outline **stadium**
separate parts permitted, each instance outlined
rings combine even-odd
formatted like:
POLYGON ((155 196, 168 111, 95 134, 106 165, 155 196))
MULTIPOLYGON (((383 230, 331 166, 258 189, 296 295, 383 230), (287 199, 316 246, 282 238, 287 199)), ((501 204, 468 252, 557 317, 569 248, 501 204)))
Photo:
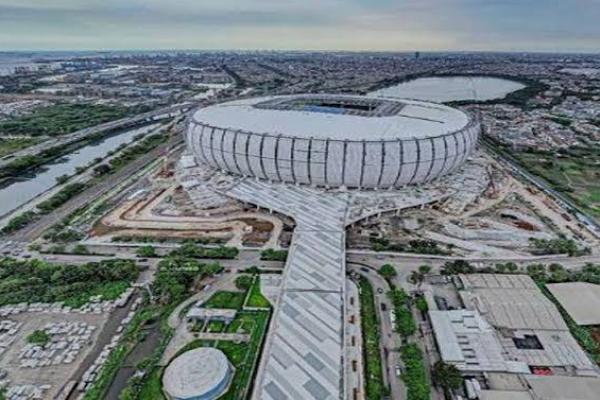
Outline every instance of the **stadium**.
POLYGON ((383 97, 311 94, 254 98, 223 103, 200 109, 194 113, 186 137, 188 147, 199 162, 229 173, 266 180, 331 188, 339 187, 364 189, 393 188, 427 182, 451 172, 463 164, 476 145, 480 129, 478 121, 459 110, 435 103, 383 97))

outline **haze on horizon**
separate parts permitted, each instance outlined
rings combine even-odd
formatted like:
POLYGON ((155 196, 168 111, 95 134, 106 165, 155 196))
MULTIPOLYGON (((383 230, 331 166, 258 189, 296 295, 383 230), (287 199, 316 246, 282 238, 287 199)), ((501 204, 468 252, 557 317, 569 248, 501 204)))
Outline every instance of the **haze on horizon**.
POLYGON ((139 49, 277 49, 406 51, 421 50, 592 52, 600 52, 600 0, 291 0, 177 0, 168 2, 157 0, 0 0, 0 50, 106 50, 139 49))

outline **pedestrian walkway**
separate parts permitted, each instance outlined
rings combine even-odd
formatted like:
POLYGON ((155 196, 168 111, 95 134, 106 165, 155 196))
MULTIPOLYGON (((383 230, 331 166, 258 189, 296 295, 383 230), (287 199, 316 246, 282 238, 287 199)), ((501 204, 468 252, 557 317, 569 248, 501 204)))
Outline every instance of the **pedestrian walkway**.
POLYGON ((297 223, 290 249, 283 279, 283 288, 280 294, 259 369, 254 398, 264 400, 299 399, 339 399, 344 397, 344 376, 343 372, 344 340, 343 306, 345 270, 345 217, 349 196, 341 193, 335 196, 308 188, 285 185, 270 185, 259 181, 243 180, 226 193, 230 196, 292 217, 297 223))

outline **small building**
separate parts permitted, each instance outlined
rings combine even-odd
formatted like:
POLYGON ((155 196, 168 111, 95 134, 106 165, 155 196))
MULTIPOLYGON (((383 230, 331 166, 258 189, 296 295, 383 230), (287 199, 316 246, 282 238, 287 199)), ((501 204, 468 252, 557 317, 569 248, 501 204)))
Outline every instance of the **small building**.
POLYGON ((218 349, 205 347, 188 351, 175 358, 166 368, 162 379, 164 395, 170 400, 213 400, 219 398, 227 389, 231 381, 234 370, 224 353, 218 349))

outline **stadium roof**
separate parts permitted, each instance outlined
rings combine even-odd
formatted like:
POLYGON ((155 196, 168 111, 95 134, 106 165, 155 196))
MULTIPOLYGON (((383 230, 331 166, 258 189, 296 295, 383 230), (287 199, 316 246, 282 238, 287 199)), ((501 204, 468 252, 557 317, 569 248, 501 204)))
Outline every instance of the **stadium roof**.
POLYGON ((346 140, 370 140, 374 141, 434 137, 458 131, 466 127, 470 118, 463 112, 440 104, 417 101, 386 98, 368 98, 361 96, 337 95, 293 95, 245 99, 219 104, 200 109, 194 115, 195 122, 210 126, 277 136, 346 140))

